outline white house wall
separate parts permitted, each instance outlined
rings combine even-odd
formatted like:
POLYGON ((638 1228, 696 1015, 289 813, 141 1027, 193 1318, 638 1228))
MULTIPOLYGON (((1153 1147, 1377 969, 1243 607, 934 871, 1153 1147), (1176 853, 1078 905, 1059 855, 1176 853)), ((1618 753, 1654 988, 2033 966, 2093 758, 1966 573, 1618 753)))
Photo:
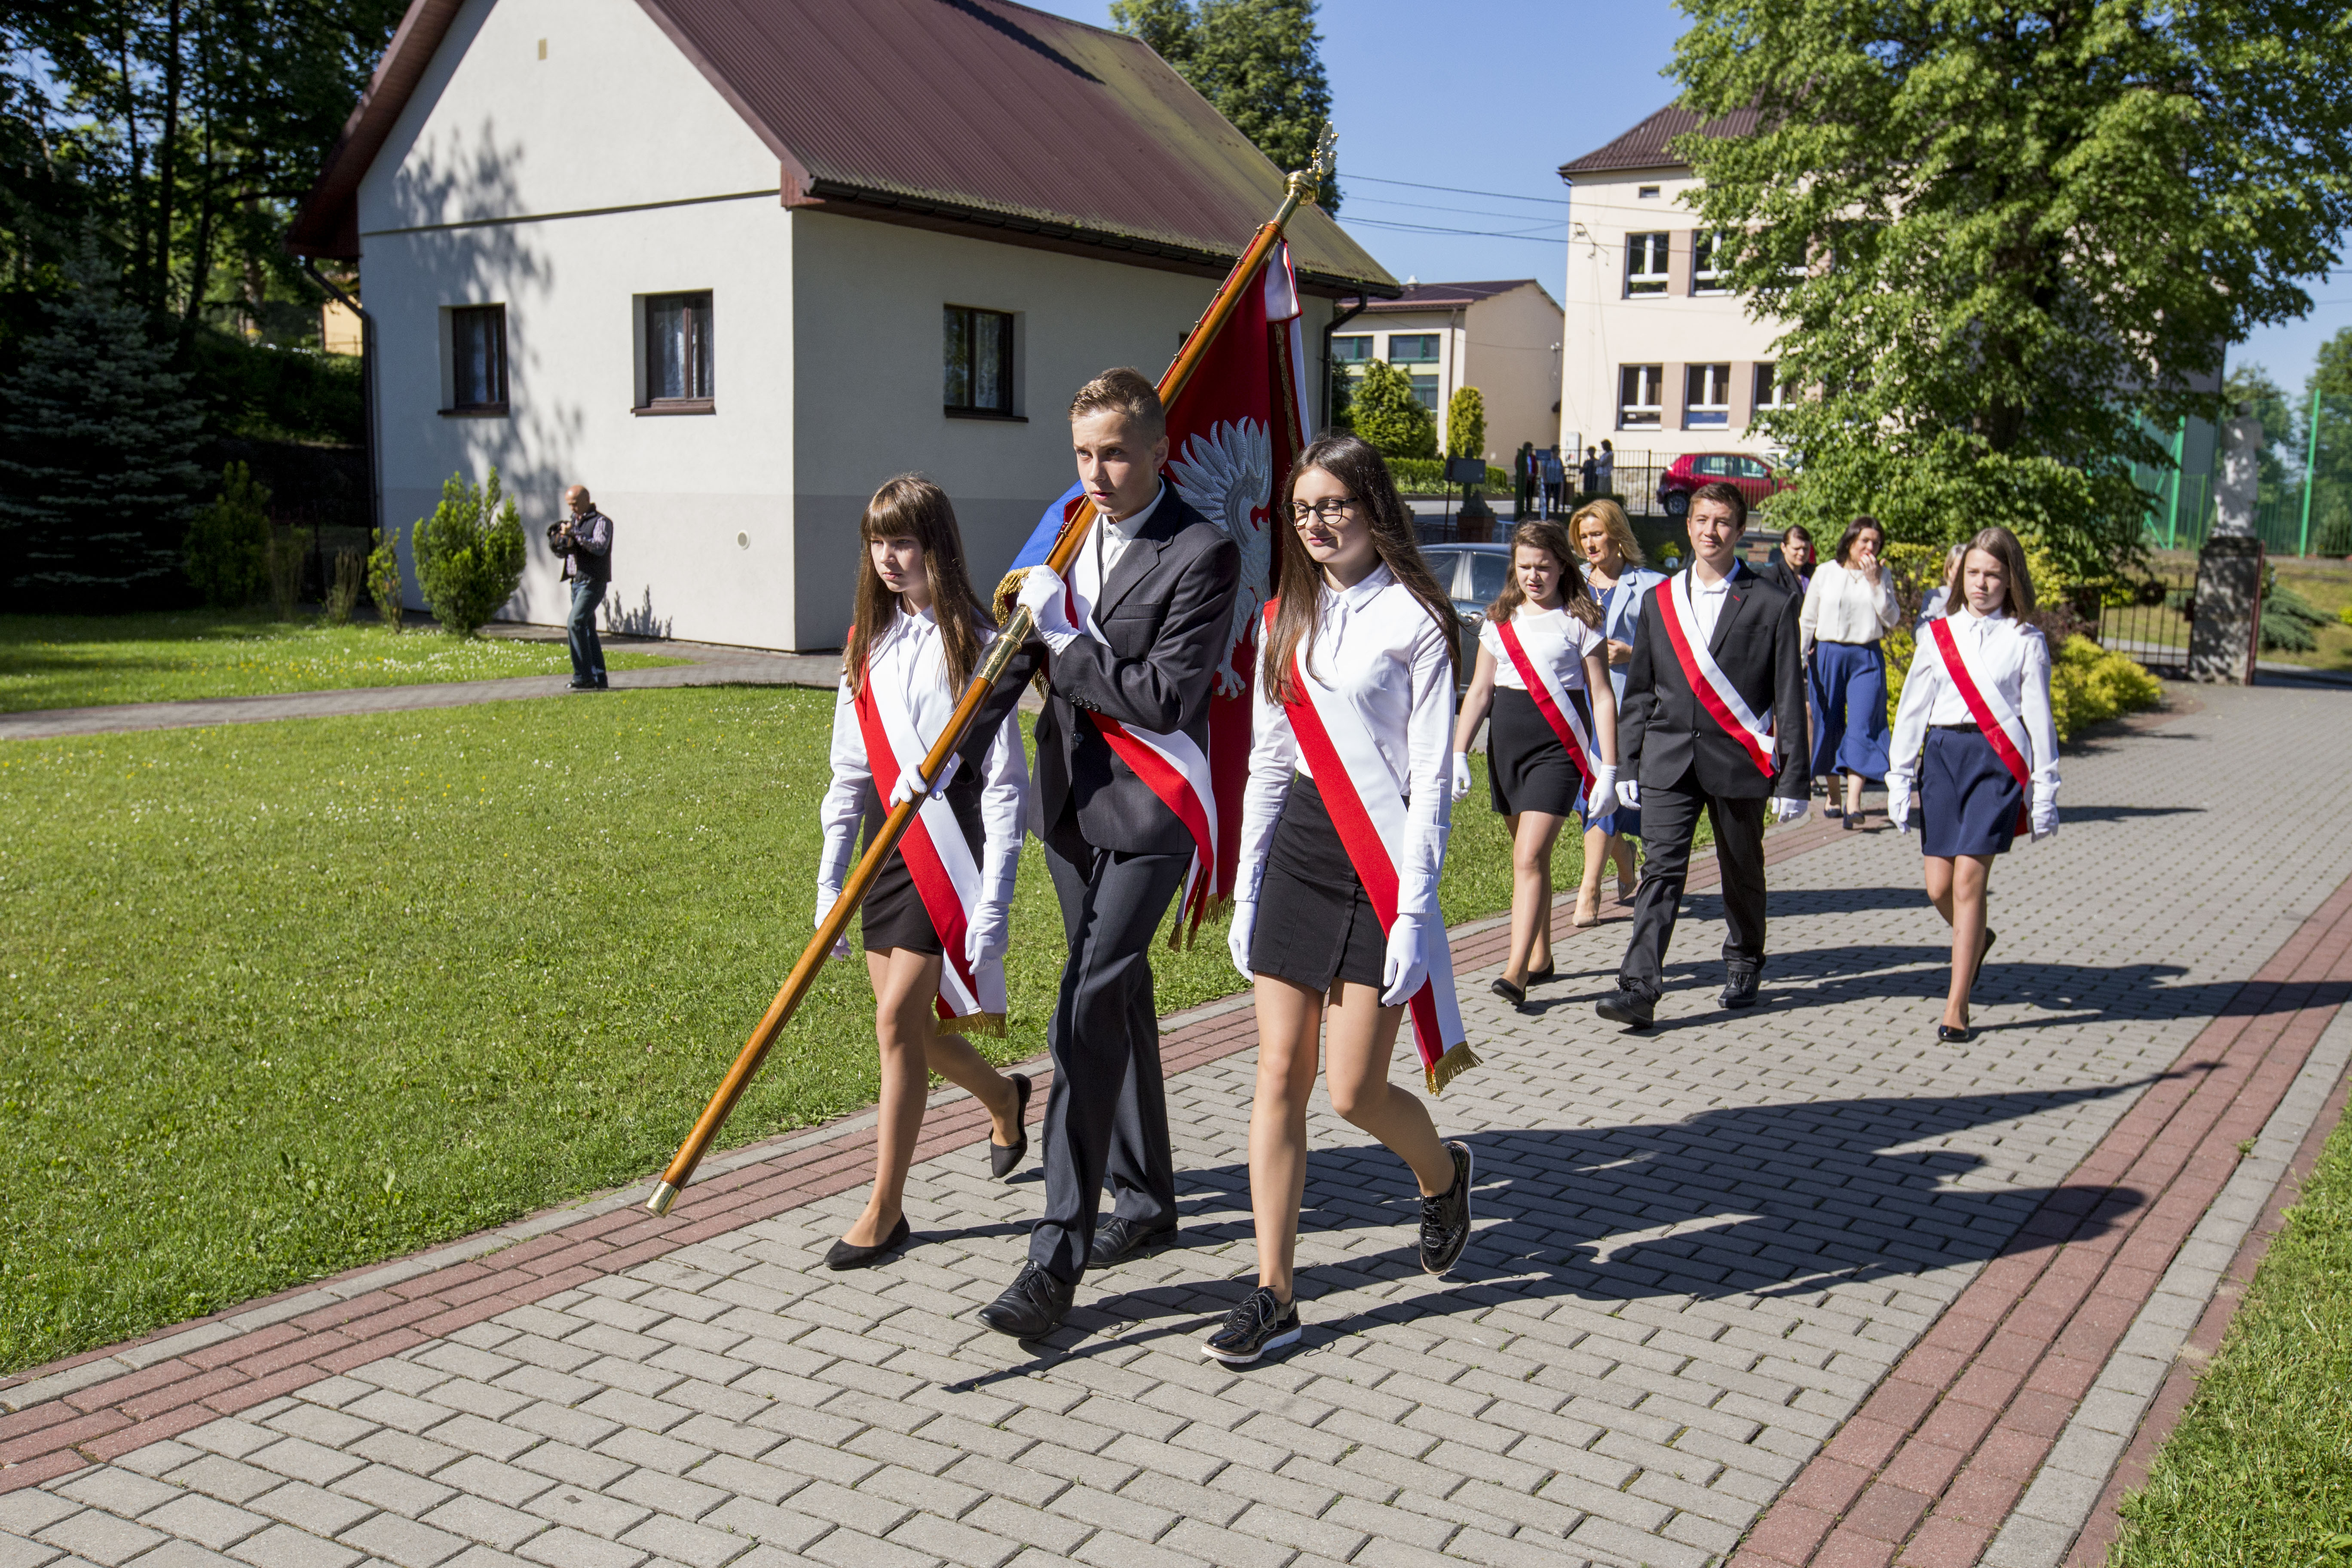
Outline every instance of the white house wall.
POLYGON ((1560 385, 1561 310, 1540 289, 1530 284, 1472 304, 1467 310, 1464 346, 1465 384, 1479 387, 1486 410, 1486 452, 1489 462, 1507 467, 1522 444, 1548 447, 1555 437, 1560 385))

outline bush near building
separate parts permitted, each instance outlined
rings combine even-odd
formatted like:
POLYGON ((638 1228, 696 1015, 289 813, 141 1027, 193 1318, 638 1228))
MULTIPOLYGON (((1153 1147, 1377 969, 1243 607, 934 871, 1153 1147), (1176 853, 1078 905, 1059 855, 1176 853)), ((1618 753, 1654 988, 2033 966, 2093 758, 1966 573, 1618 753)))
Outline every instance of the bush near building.
POLYGON ((525 542, 514 499, 501 497, 498 469, 491 468, 486 485, 478 486, 456 472, 445 482, 442 500, 431 516, 415 523, 412 534, 418 584, 429 607, 446 631, 470 637, 514 594, 520 583, 525 559, 525 542))
POLYGON ((1414 398, 1410 376, 1384 361, 1370 361, 1355 387, 1349 406, 1356 433, 1387 458, 1433 459, 1437 454, 1435 421, 1433 414, 1414 398))

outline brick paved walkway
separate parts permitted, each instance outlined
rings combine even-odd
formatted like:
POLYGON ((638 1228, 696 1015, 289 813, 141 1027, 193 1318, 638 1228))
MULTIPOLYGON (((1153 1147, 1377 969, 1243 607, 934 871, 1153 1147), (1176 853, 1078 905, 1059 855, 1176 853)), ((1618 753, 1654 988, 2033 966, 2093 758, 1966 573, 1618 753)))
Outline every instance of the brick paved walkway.
MULTIPOLYGON (((2352 817, 2340 808, 2352 738, 2336 693, 2254 689, 2205 694, 2203 710, 2068 760, 2064 832, 2000 868, 1977 1039, 1956 1047, 1934 1040, 1944 933, 1918 894, 1913 843, 1806 826, 1775 837, 1773 960, 1758 1012, 1714 1011, 1717 902, 1696 892, 1657 1031, 1632 1037, 1595 1025, 1587 1004, 1613 970, 1623 923, 1573 936, 1541 1016, 1507 1014, 1465 973, 1465 1008, 1487 1064, 1447 1091, 1439 1124, 1478 1150, 1480 1231, 1454 1278, 1431 1282, 1412 1268, 1412 1189, 1401 1165, 1318 1105, 1299 1266, 1308 1337, 1282 1362, 1237 1373, 1202 1363, 1194 1343, 1255 1273, 1244 1194, 1249 1015, 1226 1009, 1171 1034, 1170 1096, 1184 1211, 1184 1247, 1086 1281, 1072 1323, 1039 1350, 981 1331, 970 1314, 1011 1276, 1039 1199, 1034 1166, 1009 1186, 986 1183, 974 1109, 946 1100, 908 1191, 919 1245, 881 1269, 835 1277, 813 1262, 856 1209, 870 1152, 858 1127, 822 1130, 699 1182, 662 1223, 614 1201, 394 1266, 0 1385, 0 1565, 100 1563, 698 1564, 1318 1564, 2059 1562, 2177 1347, 2340 1074, 2352 1028, 2336 1021, 2352 973, 2352 817)), ((1497 934, 1461 933, 1457 963, 1492 965, 1497 934)))

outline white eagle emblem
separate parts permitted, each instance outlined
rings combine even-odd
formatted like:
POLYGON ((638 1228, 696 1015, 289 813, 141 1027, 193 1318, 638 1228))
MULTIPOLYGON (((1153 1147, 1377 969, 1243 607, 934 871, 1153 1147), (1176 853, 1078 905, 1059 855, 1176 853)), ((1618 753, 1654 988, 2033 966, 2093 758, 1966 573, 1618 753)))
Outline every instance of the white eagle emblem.
POLYGON ((1239 696, 1248 689, 1248 672, 1234 668, 1234 653, 1255 633, 1267 595, 1271 544, 1266 515, 1271 500, 1272 456, 1269 430, 1262 421, 1245 419, 1214 424, 1207 434, 1191 437, 1169 468, 1181 499, 1232 537, 1239 551, 1241 569, 1228 644, 1215 673, 1215 691, 1222 696, 1239 696))

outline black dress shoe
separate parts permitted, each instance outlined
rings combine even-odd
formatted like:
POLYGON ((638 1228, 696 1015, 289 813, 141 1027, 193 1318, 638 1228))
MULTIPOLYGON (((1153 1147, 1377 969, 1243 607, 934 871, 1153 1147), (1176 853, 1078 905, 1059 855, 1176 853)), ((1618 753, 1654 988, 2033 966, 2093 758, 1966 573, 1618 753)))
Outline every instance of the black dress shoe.
POLYGON ((1556 976, 1556 961, 1539 970, 1530 969, 1525 978, 1525 984, 1528 988, 1552 981, 1556 976))
POLYGON ((1843 829, 1850 831, 1862 829, 1864 826, 1859 812, 1846 815, 1843 823, 1843 829))
POLYGON ((1727 1008, 1742 1008, 1755 1005, 1758 1000, 1760 971, 1734 968, 1728 972, 1727 984, 1719 997, 1720 1005, 1727 1008))
POLYGON ((836 1271, 868 1267, 906 1244, 910 1238, 910 1226, 904 1214, 882 1241, 871 1246, 857 1246, 839 1239, 830 1247, 824 1260, 825 1268, 836 1271))
POLYGON ((1603 1019, 1636 1029, 1648 1028, 1654 1020, 1655 999, 1630 988, 1622 986, 1615 994, 1602 997, 1595 1004, 1597 1015, 1603 1019))
POLYGON ((1146 1226, 1142 1222, 1115 1215, 1104 1221, 1097 1230, 1090 1247, 1087 1264, 1088 1268, 1105 1268, 1141 1255, 1176 1237, 1177 1226, 1172 1220, 1162 1226, 1146 1226))
POLYGON ((1516 985, 1505 979, 1498 977, 1490 984, 1492 992, 1507 1002, 1517 1010, 1524 1010, 1527 1003, 1527 992, 1523 986, 1516 985))
POLYGON ((1010 1074, 1016 1092, 1016 1142, 1009 1146, 996 1145, 992 1139, 988 1147, 992 1178, 1003 1180, 1013 1173, 1027 1152, 1029 1141, 1025 1129, 1025 1114, 1032 1098, 1033 1081, 1026 1074, 1010 1074))
POLYGON ((1966 1026, 1952 1026, 1939 1023, 1937 1029, 1937 1037, 1940 1042, 1956 1044, 1966 1043, 1973 1037, 1974 1029, 1966 1026))
POLYGON ((1033 1262, 1024 1262, 1014 1280, 997 1300, 978 1311, 979 1321, 992 1330, 1019 1339, 1040 1338, 1059 1327, 1072 1306, 1075 1286, 1060 1280, 1033 1262))

